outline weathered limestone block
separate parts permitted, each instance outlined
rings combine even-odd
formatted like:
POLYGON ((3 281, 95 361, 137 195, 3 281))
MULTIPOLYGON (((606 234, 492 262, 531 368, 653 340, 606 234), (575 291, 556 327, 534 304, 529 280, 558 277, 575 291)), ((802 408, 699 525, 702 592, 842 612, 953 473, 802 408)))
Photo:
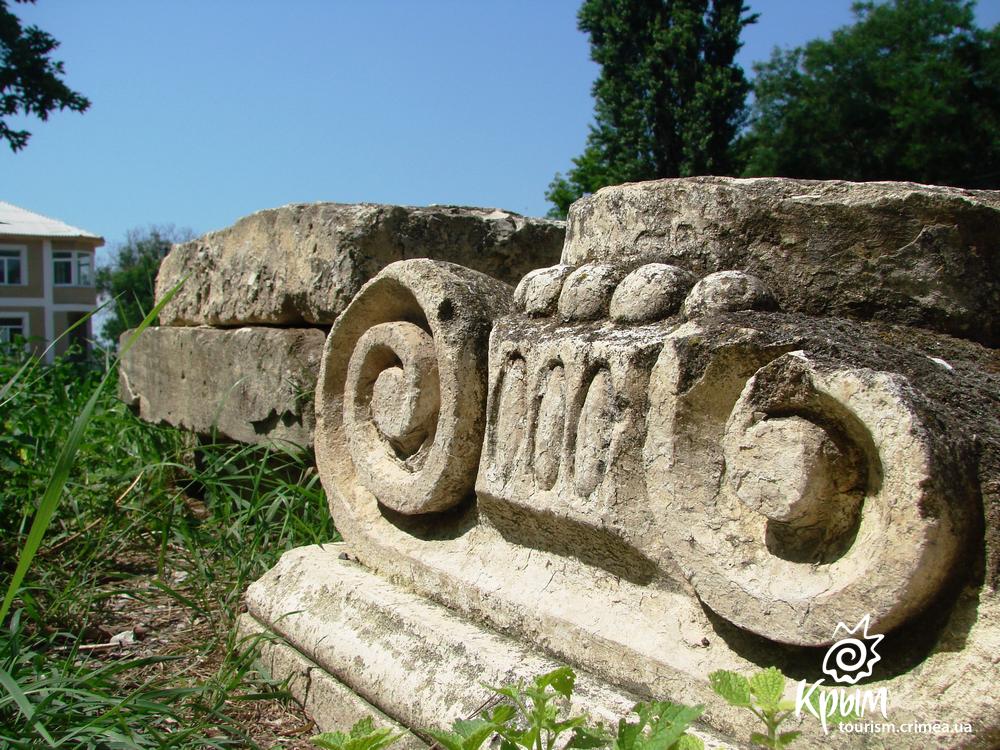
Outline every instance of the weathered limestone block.
MULTIPOLYGON (((266 631, 261 623, 274 623, 269 630, 282 636, 286 642, 309 645, 310 674, 335 679, 361 696, 373 696, 385 712, 414 729, 443 729, 483 708, 494 694, 484 685, 499 685, 532 678, 555 668, 560 664, 529 645, 507 638, 382 578, 341 557, 351 546, 336 544, 295 549, 283 555, 278 565, 250 587, 246 596, 248 611, 240 628, 247 633, 266 631), (317 633, 336 633, 339 637, 317 638, 317 633)), ((572 711, 587 713, 608 725, 629 712, 639 698, 625 690, 610 687, 583 672, 577 678, 572 711)), ((730 747, 704 726, 693 729, 709 749, 730 747)), ((309 685, 292 684, 293 695, 308 695, 309 685)), ((328 713, 317 718, 327 729, 328 713)), ((298 656, 289 649, 288 657, 298 656)))
MULTIPOLYGON (((291 552, 247 596, 254 620, 397 721, 412 728, 430 716, 461 716, 455 696, 481 675, 503 682, 496 670, 535 666, 533 648, 571 664, 610 693, 704 705, 708 727, 726 737, 748 739, 746 712, 729 706, 710 689, 707 675, 721 668, 747 674, 773 664, 798 683, 886 692, 889 723, 969 722, 973 734, 897 733, 892 748, 994 747, 1000 744, 1000 709, 994 697, 1000 622, 1000 352, 976 342, 992 340, 997 285, 995 194, 897 185, 703 179, 622 186, 578 202, 562 262, 527 273, 514 289, 461 266, 425 260, 393 262, 366 283, 334 323, 324 348, 316 395, 315 455, 336 525, 364 570, 317 549, 291 552), (912 243, 904 237, 945 219, 954 243, 912 243), (480 644, 491 629, 531 652, 519 658, 480 644), (981 274, 982 284, 959 292, 956 266, 981 274), (857 647, 878 656, 842 677, 857 647), (843 636, 861 622, 876 645, 843 636), (924 330, 937 327, 962 333, 964 339, 924 330), (397 672, 419 650, 412 674, 397 672)), ((807 716, 798 722, 802 748, 868 748, 871 735, 825 732, 807 716)), ((865 721, 884 721, 870 706, 865 721)))
POLYGON ((122 360, 120 368, 120 389, 122 400, 136 409, 142 420, 167 424, 203 434, 215 434, 241 442, 286 441, 304 447, 311 446, 314 421, 313 395, 325 334, 318 329, 285 329, 253 327, 226 330, 206 327, 154 327, 146 329, 122 360))
POLYGON ((858 183, 761 178, 747 179, 700 177, 629 184, 605 188, 571 206, 562 262, 576 267, 585 264, 658 262, 677 265, 701 276, 717 271, 742 270, 762 278, 786 311, 917 325, 997 346, 1000 338, 1000 193, 904 183, 858 183))
POLYGON ((564 222, 529 218, 501 210, 445 206, 411 207, 371 204, 318 203, 290 205, 253 214, 225 229, 175 247, 163 261, 157 281, 158 299, 187 275, 189 279, 159 315, 163 325, 331 324, 365 282, 387 264, 406 258, 429 258, 455 262, 512 284, 533 268, 556 262, 564 240, 564 222))
MULTIPOLYGON (((253 615, 244 613, 237 619, 237 635, 243 650, 253 649, 258 657, 258 664, 269 675, 280 676, 281 681, 287 681, 287 688, 312 719, 320 732, 343 730, 352 726, 359 720, 370 718, 377 727, 389 728, 404 735, 393 745, 400 750, 425 750, 428 744, 364 699, 356 692, 332 675, 328 670, 289 645, 260 623, 253 615)), ((330 558, 331 568, 340 563, 335 558, 330 558)), ((319 553, 329 555, 330 547, 319 553)), ((256 587, 258 591, 267 584, 262 583, 256 587)))
MULTIPOLYGON (((400 501, 402 490, 377 486, 350 447, 360 429, 383 445, 362 458, 404 472, 410 456, 399 453, 374 412, 360 423, 344 404, 379 405, 343 373, 363 352, 366 333, 397 320, 413 322, 432 338, 440 362, 455 345, 433 328, 442 297, 427 296, 441 267, 392 265, 364 289, 335 325, 325 351, 317 396, 317 458, 337 527, 365 566, 496 628, 520 636, 609 682, 649 695, 706 705, 709 724, 726 735, 742 735, 745 721, 708 689, 707 675, 718 668, 747 672, 771 664, 800 679, 821 679, 824 650, 837 640, 837 625, 868 617, 872 632, 886 635, 872 689, 885 687, 893 698, 892 721, 970 721, 979 729, 967 746, 988 748, 1000 725, 988 682, 972 677, 992 672, 992 646, 1000 636, 997 599, 1000 428, 996 405, 998 357, 979 345, 905 329, 752 309, 771 294, 758 279, 734 285, 761 293, 724 295, 706 308, 672 293, 670 306, 653 294, 633 325, 602 319, 566 320, 562 306, 538 306, 537 284, 570 283, 577 271, 530 275, 513 299, 520 307, 494 321, 488 351, 466 361, 484 387, 471 389, 486 420, 474 497, 466 485, 434 479, 442 512, 409 511, 400 501), (387 284, 410 306, 385 311, 377 290, 387 284)), ((630 274, 600 269, 589 291, 601 309, 630 274)), ((468 299, 453 308, 471 320, 498 314, 468 299)), ((802 722, 806 747, 828 747, 818 723, 802 722)), ((841 734, 838 747, 860 746, 858 738, 841 734)), ((898 747, 926 747, 926 737, 915 737, 898 747)), ((578 282, 572 292, 581 306, 588 304, 578 282)))

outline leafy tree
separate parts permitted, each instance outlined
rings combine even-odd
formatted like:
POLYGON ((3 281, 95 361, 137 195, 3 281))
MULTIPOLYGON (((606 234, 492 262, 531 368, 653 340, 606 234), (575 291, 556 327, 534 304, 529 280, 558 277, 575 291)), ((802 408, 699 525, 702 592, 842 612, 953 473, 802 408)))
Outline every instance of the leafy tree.
POLYGON ((602 67, 594 86, 595 116, 583 154, 573 160, 574 166, 565 177, 557 174, 545 196, 555 206, 549 214, 563 217, 572 201, 603 186, 626 181, 703 174, 731 173, 730 145, 743 122, 749 85, 741 67, 733 63, 744 27, 756 21, 757 15, 747 15, 743 0, 585 0, 578 13, 579 28, 590 35, 592 59, 602 67))
MULTIPOLYGON (((12 129, 4 119, 18 114, 35 115, 45 122, 53 109, 68 109, 83 113, 90 105, 89 100, 67 87, 60 77, 64 74, 63 62, 51 60, 50 54, 60 45, 53 37, 34 26, 23 27, 20 21, 8 8, 8 0, 0 0, 0 141, 6 139, 11 149, 16 152, 27 144, 30 134, 27 130, 12 129)), ((23 3, 35 0, 14 0, 23 3)))
POLYGON ((121 333, 138 325, 155 303, 155 282, 161 261, 173 244, 190 240, 194 235, 190 229, 177 229, 173 226, 153 227, 142 230, 134 229, 127 232, 125 242, 118 246, 109 265, 98 269, 95 275, 95 280, 98 291, 113 298, 112 313, 101 328, 102 336, 113 343, 117 343, 121 333))
POLYGON ((854 4, 855 24, 835 31, 829 40, 818 40, 788 51, 775 51, 769 62, 756 65, 755 102, 750 128, 739 147, 748 162, 744 174, 858 180, 903 180, 973 187, 1000 187, 1000 24, 988 31, 974 26, 973 3, 960 0, 894 0, 881 4, 862 2, 854 4))

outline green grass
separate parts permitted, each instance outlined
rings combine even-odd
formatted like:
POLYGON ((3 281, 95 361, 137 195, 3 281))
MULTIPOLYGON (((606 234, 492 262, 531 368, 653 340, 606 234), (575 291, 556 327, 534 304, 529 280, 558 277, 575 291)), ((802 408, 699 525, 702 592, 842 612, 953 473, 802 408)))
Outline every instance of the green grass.
POLYGON ((288 548, 336 539, 310 454, 297 449, 201 442, 186 433, 140 422, 114 396, 115 373, 102 363, 76 364, 63 360, 48 367, 28 360, 17 349, 0 352, 0 521, 0 591, 10 591, 10 610, 0 623, 0 747, 202 747, 251 746, 233 715, 242 700, 256 700, 262 692, 281 699, 283 691, 264 683, 234 647, 232 628, 243 590, 288 548), (101 624, 128 616, 131 605, 139 615, 164 600, 193 630, 183 649, 149 658, 99 658, 83 647, 104 639, 101 624), (38 541, 37 553, 23 562, 33 540, 38 541), (208 673, 191 665, 212 662, 208 673))

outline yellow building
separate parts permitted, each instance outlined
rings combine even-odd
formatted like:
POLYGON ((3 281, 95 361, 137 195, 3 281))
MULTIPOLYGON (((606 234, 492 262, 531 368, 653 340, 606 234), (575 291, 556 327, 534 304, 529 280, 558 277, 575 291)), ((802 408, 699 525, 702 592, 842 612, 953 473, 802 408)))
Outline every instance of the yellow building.
POLYGON ((96 308, 97 293, 94 284, 95 250, 105 243, 101 237, 61 222, 0 201, 0 341, 9 341, 18 336, 29 339, 39 355, 53 340, 59 339, 46 357, 50 361, 76 341, 85 347, 92 336, 92 317, 69 334, 59 338, 70 327, 96 308))

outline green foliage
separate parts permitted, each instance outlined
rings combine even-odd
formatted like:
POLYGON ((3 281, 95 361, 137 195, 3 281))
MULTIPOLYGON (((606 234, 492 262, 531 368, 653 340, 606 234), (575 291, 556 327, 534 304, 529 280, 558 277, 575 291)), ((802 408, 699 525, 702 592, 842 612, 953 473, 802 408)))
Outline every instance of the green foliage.
MULTIPOLYGON (((122 683, 131 672, 168 661, 162 657, 115 661, 104 664, 89 662, 73 649, 60 653, 56 636, 42 637, 28 632, 17 613, 0 633, 0 743, 5 748, 70 747, 82 750, 103 750, 110 747, 131 748, 219 748, 236 744, 206 737, 202 731, 179 730, 189 700, 202 698, 203 687, 169 688, 146 683, 137 688, 122 690, 122 683)), ((238 733, 238 727, 229 727, 233 733, 238 733)))
POLYGON ((686 734, 686 728, 701 715, 704 707, 698 706, 692 707, 666 702, 654 702, 646 704, 642 703, 636 705, 633 710, 639 717, 639 722, 628 722, 624 719, 619 720, 617 734, 612 745, 612 750, 702 750, 703 744, 699 738, 686 734))
POLYGON ((374 727, 374 723, 370 717, 365 717, 354 724, 347 734, 339 731, 324 733, 310 739, 313 744, 325 750, 383 750, 404 735, 400 733, 395 733, 390 729, 374 727))
POLYGON ((798 731, 778 733, 779 726, 793 714, 794 704, 783 699, 786 679, 778 668, 770 667, 752 676, 749 680, 740 674, 724 670, 716 671, 709 675, 710 683, 714 691, 732 705, 746 708, 765 724, 766 733, 753 732, 750 739, 754 745, 775 750, 787 747, 802 733, 798 731))
POLYGON ((491 688, 496 694, 507 698, 511 705, 500 705, 485 717, 501 740, 501 750, 551 750, 563 734, 570 733, 568 740, 558 743, 566 748, 593 748, 603 746, 607 741, 602 729, 586 727, 586 717, 581 714, 560 719, 561 707, 569 702, 575 685, 575 673, 568 667, 561 667, 548 673, 535 677, 531 683, 522 682, 491 688))
POLYGON ((862 2, 854 4, 855 24, 835 31, 830 38, 786 51, 775 51, 769 62, 756 65, 755 100, 750 129, 738 144, 748 176, 776 175, 802 178, 862 180, 903 180, 981 188, 1000 186, 1000 24, 988 31, 974 26, 973 2, 962 0, 893 0, 883 3, 862 2))
MULTIPOLYGON (((501 750, 552 750, 556 747, 581 750, 610 747, 614 750, 702 750, 703 744, 699 739, 686 733, 686 729, 699 717, 703 709, 664 702, 640 703, 632 709, 638 717, 638 722, 619 720, 617 735, 609 736, 602 725, 589 726, 585 715, 561 716, 572 697, 576 676, 572 669, 564 666, 536 677, 528 684, 523 681, 489 689, 506 700, 480 717, 454 721, 451 731, 427 730, 428 734, 445 750, 478 750, 495 736, 499 737, 501 750)), ((398 738, 387 730, 374 730, 370 719, 360 721, 347 735, 341 732, 325 733, 313 738, 313 743, 328 750, 380 750, 398 738), (393 737, 376 748, 347 745, 352 737, 384 739, 393 737)))
POLYGON ((238 654, 231 630, 243 590, 288 548, 336 539, 311 457, 293 446, 246 446, 195 440, 185 433, 144 423, 135 418, 105 384, 116 379, 116 368, 97 362, 44 364, 15 346, 0 354, 0 588, 6 590, 11 613, 0 629, 0 747, 44 747, 54 743, 76 748, 136 747, 179 748, 252 746, 232 712, 241 700, 287 698, 287 693, 260 679, 246 654, 238 654), (227 655, 216 672, 199 677, 171 672, 171 660, 122 657, 103 663, 79 648, 91 638, 90 622, 113 595, 126 594, 134 600, 149 596, 145 575, 152 577, 153 592, 173 598, 176 608, 211 625, 204 637, 189 644, 199 660, 220 653, 227 655), (122 556, 131 564, 144 559, 141 584, 123 567, 122 556), (182 571, 183 584, 171 575, 182 571))
POLYGON ((193 233, 187 229, 177 229, 172 226, 151 227, 142 230, 134 229, 127 232, 125 242, 118 246, 109 265, 96 270, 95 285, 100 293, 109 295, 113 300, 110 317, 104 323, 101 333, 103 338, 115 347, 122 332, 137 326, 154 306, 155 283, 161 261, 173 244, 193 239, 193 233))
MULTIPOLYGON (((52 36, 34 26, 24 27, 16 15, 8 9, 8 0, 0 0, 0 141, 6 139, 11 149, 17 151, 25 147, 30 137, 29 131, 12 129, 5 121, 6 117, 20 115, 35 115, 44 121, 54 109, 67 109, 83 113, 91 104, 86 98, 67 87, 60 77, 65 74, 63 62, 51 60, 50 54, 60 45, 52 36)), ((18 2, 34 2, 34 0, 14 0, 18 2)))
POLYGON ((573 160, 574 166, 565 177, 557 174, 545 195, 555 205, 550 214, 563 217, 572 201, 603 186, 627 181, 705 174, 731 173, 730 144, 742 124, 749 85, 741 68, 734 64, 743 28, 757 19, 755 15, 747 16, 743 0, 678 0, 668 3, 657 0, 584 0, 577 16, 580 30, 590 34, 592 59, 602 67, 594 86, 595 116, 583 154, 573 160))
MULTIPOLYGON (((100 380, 73 421, 65 440, 56 458, 19 556, 18 563, 12 575, 0 608, 0 624, 5 619, 23 580, 40 545, 59 503, 89 424, 92 419, 100 397, 115 370, 116 361, 100 380)), ((122 347, 122 356, 134 344, 140 334, 149 326, 160 310, 178 292, 179 284, 167 293, 164 297, 139 324, 136 330, 122 347)), ((12 384, 9 380, 4 389, 8 390, 12 384)), ((14 376, 20 378, 20 371, 14 376)))

